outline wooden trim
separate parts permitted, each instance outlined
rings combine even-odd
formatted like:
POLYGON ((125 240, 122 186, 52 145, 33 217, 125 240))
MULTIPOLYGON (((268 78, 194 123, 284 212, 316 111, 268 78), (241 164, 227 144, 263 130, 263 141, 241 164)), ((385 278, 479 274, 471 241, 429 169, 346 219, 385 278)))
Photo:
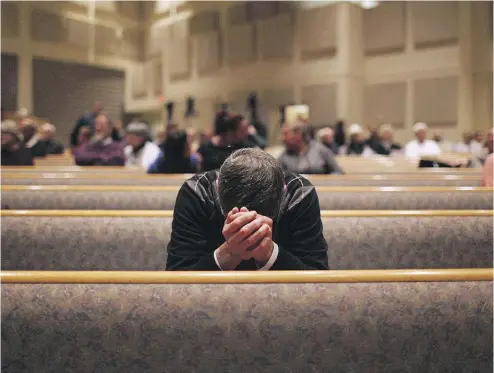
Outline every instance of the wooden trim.
MULTIPOLYGON (((175 179, 185 181, 188 177, 182 174, 171 177, 164 175, 151 175, 136 173, 105 173, 104 175, 101 173, 69 172, 34 172, 30 173, 24 172, 3 172, 1 176, 4 179, 35 179, 39 178, 44 179, 70 179, 74 178, 89 179, 137 179, 148 180, 153 179, 157 180, 162 179, 175 179)), ((336 175, 332 176, 328 175, 308 175, 304 176, 310 181, 315 180, 406 180, 410 179, 431 180, 481 180, 481 176, 480 172, 474 175, 456 174, 421 174, 417 172, 401 174, 356 174, 336 175)))
MULTIPOLYGON (((5 217, 103 217, 173 217, 173 210, 57 210, 0 210, 0 216, 5 217)), ((321 218, 342 217, 422 217, 429 216, 427 217, 474 216, 493 216, 493 210, 321 210, 321 218)))
MULTIPOLYGON (((88 192, 122 192, 126 191, 131 192, 178 192, 181 186, 138 185, 140 186, 126 185, 4 185, 0 187, 2 192, 13 191, 28 191, 71 192, 81 191, 88 192)), ((454 192, 461 192, 465 191, 472 192, 488 192, 493 193, 494 188, 480 187, 440 187, 429 186, 403 187, 388 187, 348 186, 319 186, 315 185, 317 192, 331 192, 335 193, 342 192, 399 192, 405 193, 414 192, 437 192, 441 193, 454 192)))
POLYGON ((166 271, 32 271, 1 271, 0 276, 2 283, 41 283, 88 284, 92 283, 101 284, 105 283, 138 284, 183 284, 258 283, 357 283, 380 282, 422 282, 455 281, 493 281, 494 270, 490 268, 484 269, 436 269, 414 270, 346 270, 324 271, 255 271, 251 272, 233 271, 214 272, 210 271, 198 272, 186 271, 182 272, 166 271))

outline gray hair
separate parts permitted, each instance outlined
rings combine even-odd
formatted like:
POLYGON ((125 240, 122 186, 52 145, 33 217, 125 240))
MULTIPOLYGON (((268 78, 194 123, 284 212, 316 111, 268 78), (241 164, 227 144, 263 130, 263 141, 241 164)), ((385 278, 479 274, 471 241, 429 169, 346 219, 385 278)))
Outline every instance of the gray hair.
POLYGON ((275 219, 277 217, 282 199, 284 187, 284 173, 279 163, 269 154, 259 149, 240 149, 231 154, 225 161, 219 171, 219 179, 218 188, 220 204, 224 214, 226 214, 235 207, 241 208, 245 206, 250 210, 255 211, 262 215, 275 219))

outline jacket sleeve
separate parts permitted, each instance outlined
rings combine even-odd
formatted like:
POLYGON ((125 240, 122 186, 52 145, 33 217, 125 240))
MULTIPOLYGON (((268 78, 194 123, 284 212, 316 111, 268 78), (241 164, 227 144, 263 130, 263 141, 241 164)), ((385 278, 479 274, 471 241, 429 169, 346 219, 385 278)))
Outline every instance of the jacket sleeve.
POLYGON ((76 165, 92 165, 100 160, 101 156, 100 152, 94 151, 91 146, 91 144, 86 144, 77 149, 77 150, 74 155, 76 165))
MULTIPOLYGON (((288 229, 284 229, 281 233, 280 238, 280 242, 277 242, 279 249, 278 257, 271 269, 272 270, 328 270, 328 246, 326 240, 323 235, 323 227, 320 214, 320 210, 318 198, 315 188, 311 187, 311 191, 298 202, 284 217, 288 229)), ((300 193, 303 193, 302 189, 307 187, 300 188, 300 193)))
POLYGON ((168 254, 166 268, 168 270, 219 270, 214 259, 214 247, 209 247, 206 233, 208 218, 204 203, 197 194, 193 192, 187 184, 183 184, 178 194, 173 215, 171 238, 167 247, 168 254))
POLYGON ((76 124, 70 135, 70 145, 73 147, 77 146, 79 132, 81 127, 85 125, 87 125, 87 121, 85 117, 86 116, 81 116, 76 123, 76 124))
POLYGON ((164 161, 164 154, 165 153, 161 152, 160 153, 156 159, 150 166, 147 171, 150 174, 156 174, 161 173, 161 166, 164 161))
POLYGON ((331 151, 328 149, 329 150, 324 149, 323 154, 325 164, 326 172, 329 174, 342 174, 344 173, 342 169, 340 167, 331 151))
POLYGON ((111 152, 107 154, 104 154, 102 158, 102 163, 103 165, 114 166, 123 166, 125 165, 126 157, 125 158, 123 147, 119 146, 111 150, 111 152))

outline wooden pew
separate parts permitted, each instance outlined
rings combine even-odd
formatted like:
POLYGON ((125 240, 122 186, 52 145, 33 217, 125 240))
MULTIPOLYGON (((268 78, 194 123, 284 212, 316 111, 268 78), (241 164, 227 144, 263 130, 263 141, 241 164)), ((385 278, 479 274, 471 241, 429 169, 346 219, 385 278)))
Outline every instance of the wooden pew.
POLYGON ((290 372, 376 372, 405 370, 412 372, 492 372, 492 306, 493 300, 492 269, 467 269, 463 270, 278 272, 187 272, 6 272, 2 272, 2 371, 6 373, 75 371, 82 372, 290 372))
MULTIPOLYGON (((45 209, 92 210, 97 209, 120 210, 173 210, 180 186, 125 186, 95 185, 91 186, 81 185, 37 185, 33 186, 23 185, 6 185, 1 188, 1 203, 2 209, 45 209)), ((341 187, 318 186, 317 190, 321 209, 330 210, 384 210, 388 209, 407 210, 437 209, 441 210, 480 209, 493 209, 492 188, 452 187, 341 187)))
MULTIPOLYGON (((2 177, 2 185, 137 185, 141 186, 164 185, 180 185, 191 176, 180 174, 171 176, 161 175, 140 175, 133 173, 118 173, 112 174, 98 173, 63 172, 53 173, 21 173, 3 172, 2 177)), ((394 175, 386 174, 379 175, 343 175, 339 176, 317 175, 306 176, 314 185, 321 186, 465 186, 469 187, 480 186, 481 182, 480 174, 469 175, 439 174, 427 174, 419 177, 413 174, 394 175)))
MULTIPOLYGON (((165 270, 167 253, 166 249, 171 232, 173 211, 114 211, 104 210, 82 211, 58 210, 3 210, 2 215, 2 270, 165 270)), ((448 268, 475 268, 492 267, 493 255, 492 251, 493 239, 492 211, 439 211, 429 210, 421 211, 364 210, 360 211, 322 211, 323 233, 329 243, 328 257, 330 269, 448 268)))

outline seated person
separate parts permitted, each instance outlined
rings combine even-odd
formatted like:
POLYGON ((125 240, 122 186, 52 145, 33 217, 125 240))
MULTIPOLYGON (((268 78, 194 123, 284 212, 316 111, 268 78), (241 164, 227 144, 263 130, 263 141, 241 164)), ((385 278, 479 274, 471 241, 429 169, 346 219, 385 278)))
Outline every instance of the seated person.
POLYGON ((436 130, 433 134, 432 138, 434 142, 438 145, 441 151, 442 152, 446 153, 454 151, 453 150, 453 144, 450 142, 444 139, 441 132, 437 131, 436 130))
POLYGON ((400 145, 393 142, 393 127, 389 124, 382 124, 379 129, 379 141, 376 143, 374 143, 374 147, 372 149, 374 152, 380 155, 390 155, 394 152, 401 150, 402 148, 400 145))
POLYGON ((285 151, 281 155, 278 160, 283 170, 296 173, 307 174, 341 174, 342 172, 331 151, 321 144, 316 141, 310 139, 308 132, 309 128, 304 124, 296 124, 292 125, 285 125, 282 130, 283 139, 285 147, 285 151))
POLYGON ((405 150, 405 156, 408 158, 419 158, 422 156, 433 155, 437 155, 441 154, 441 150, 435 141, 431 140, 427 140, 427 131, 428 127, 427 124, 419 122, 414 125, 412 129, 417 139, 411 141, 407 143, 405 150))
POLYGON ((142 122, 132 122, 127 127, 125 138, 126 138, 127 144, 124 149, 126 160, 125 167, 131 167, 142 168, 147 171, 153 162, 157 159, 161 152, 159 147, 151 141, 149 141, 150 136, 149 133, 149 128, 147 124, 142 122))
POLYGON ((39 135, 37 135, 37 140, 31 148, 32 153, 34 157, 44 157, 51 154, 64 154, 64 146, 60 143, 54 140, 56 129, 54 125, 50 123, 44 123, 40 128, 39 135))
POLYGON ((493 154, 490 154, 487 158, 484 164, 483 169, 482 181, 481 186, 486 187, 493 187, 494 182, 493 178, 494 156, 493 154))
POLYGON ((34 165, 33 158, 30 150, 25 147, 22 140, 22 136, 18 131, 16 122, 12 120, 5 120, 1 122, 1 166, 30 166, 34 165))
POLYGON ((192 157, 191 152, 190 142, 186 132, 184 131, 176 131, 169 133, 163 145, 163 151, 152 165, 148 168, 148 173, 153 174, 161 173, 165 174, 176 173, 196 173, 198 169, 198 160, 196 157, 192 157))
POLYGON ((22 135, 24 147, 30 149, 38 142, 37 129, 37 125, 31 117, 27 116, 18 122, 20 123, 19 130, 22 135))
POLYGON ((350 141, 348 145, 340 147, 340 154, 353 155, 357 155, 368 156, 374 154, 374 153, 368 144, 364 136, 363 128, 359 124, 355 124, 355 123, 350 126, 349 131, 350 141))
POLYGON ((202 170, 207 171, 219 169, 227 157, 237 149, 255 147, 255 145, 247 141, 249 135, 247 122, 242 115, 226 112, 222 112, 216 117, 215 124, 216 135, 209 141, 199 147, 198 152, 202 158, 202 170))
POLYGON ((112 125, 107 114, 101 113, 96 116, 95 123, 95 134, 90 142, 80 147, 75 153, 75 161, 77 165, 86 166, 123 166, 125 162, 124 148, 122 144, 113 140, 111 136, 112 132, 112 125))
POLYGON ((267 153, 259 149, 242 149, 233 153, 224 163, 219 171, 212 171, 196 175, 184 183, 178 194, 174 211, 171 237, 168 247, 167 270, 319 270, 328 269, 327 243, 323 235, 318 197, 315 188, 305 179, 293 173, 284 173, 277 161, 267 153))
POLYGON ((334 132, 332 128, 326 127, 327 128, 323 128, 318 131, 317 135, 319 142, 328 148, 334 154, 338 154, 339 150, 339 147, 334 140, 334 132))
POLYGON ((473 140, 473 135, 469 132, 464 132, 462 135, 462 141, 458 142, 453 148, 454 152, 461 153, 472 153, 471 145, 473 140))
POLYGON ((90 128, 87 126, 84 126, 80 127, 78 135, 76 144, 70 148, 73 155, 75 152, 81 147, 90 142, 91 138, 92 137, 90 128))

